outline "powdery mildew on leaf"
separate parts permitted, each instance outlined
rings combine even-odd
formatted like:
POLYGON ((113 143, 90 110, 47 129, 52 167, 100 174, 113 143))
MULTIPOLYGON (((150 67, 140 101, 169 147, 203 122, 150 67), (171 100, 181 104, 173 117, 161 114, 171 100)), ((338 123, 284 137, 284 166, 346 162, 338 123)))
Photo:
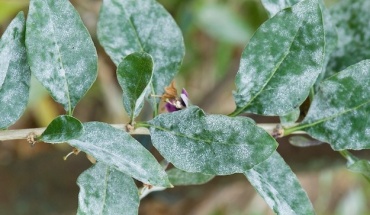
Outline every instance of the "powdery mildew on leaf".
POLYGON ((224 175, 243 172, 266 159, 270 154, 274 152, 277 146, 276 141, 266 132, 262 129, 256 126, 254 122, 245 117, 237 117, 233 118, 221 115, 206 115, 199 107, 192 106, 180 111, 166 114, 161 114, 149 122, 152 142, 155 147, 168 161, 172 163, 178 168, 188 172, 200 172, 205 174, 224 175))
POLYGON ((121 172, 100 162, 99 162, 81 174, 78 178, 77 183, 80 188, 79 197, 79 205, 77 214, 102 215, 114 215, 118 214, 133 215, 138 215, 139 199, 138 190, 132 178, 121 172))
POLYGON ((275 151, 268 159, 249 170, 244 173, 250 182, 266 202, 274 211, 275 213, 283 215, 310 215, 315 214, 313 207, 307 195, 299 183, 299 182, 295 175, 280 155, 275 151))
POLYGON ((124 57, 131 53, 136 52, 144 51, 153 56, 154 63, 153 78, 153 94, 160 95, 164 92, 164 87, 168 85, 178 71, 184 55, 185 50, 183 42, 183 38, 180 30, 168 12, 158 3, 154 0, 104 0, 99 17, 98 28, 98 37, 100 42, 108 54, 116 65, 120 63, 124 57))
POLYGON ((329 75, 342 70, 349 66, 362 60, 369 59, 370 55, 370 15, 369 11, 370 5, 370 1, 366 0, 358 0, 354 1, 348 0, 343 0, 338 2, 338 4, 333 6, 330 11, 334 22, 337 28, 338 36, 338 47, 333 53, 329 62, 328 69, 331 73, 327 74, 329 75))
POLYGON ((54 100, 63 105, 66 111, 72 111, 78 102, 90 87, 97 77, 97 53, 91 38, 81 19, 69 1, 65 0, 54 1, 52 0, 31 0, 27 22, 27 32, 26 43, 28 54, 28 58, 32 72, 35 76, 50 93, 54 100))
POLYGON ((10 24, 2 37, 0 43, 0 115, 1 113, 0 122, 0 128, 6 128, 11 125, 17 120, 18 120, 23 113, 27 105, 29 95, 30 75, 31 73, 27 61, 25 43, 24 45, 25 35, 25 20, 23 12, 20 12, 10 24))
POLYGON ((296 108, 303 102, 308 95, 309 91, 322 69, 324 57, 324 47, 325 43, 323 23, 321 9, 316 0, 305 0, 290 8, 285 9, 264 23, 257 31, 244 51, 242 57, 239 70, 235 81, 237 90, 234 95, 237 106, 236 114, 244 112, 249 112, 267 115, 284 115, 296 108))
POLYGON ((370 113, 370 96, 369 92, 370 86, 370 60, 366 60, 349 67, 345 70, 327 79, 320 85, 306 117, 301 124, 302 128, 306 131, 313 137, 324 142, 330 143, 333 149, 337 150, 348 149, 355 149, 357 150, 370 148, 370 118, 368 117, 370 113))
POLYGON ((76 139, 68 141, 69 144, 91 155, 99 161, 124 173, 144 183, 157 186, 168 187, 170 186, 166 173, 150 152, 149 152, 129 134, 121 130, 114 128, 108 124, 97 122, 92 122, 88 123, 83 123, 85 131, 83 135, 76 139))

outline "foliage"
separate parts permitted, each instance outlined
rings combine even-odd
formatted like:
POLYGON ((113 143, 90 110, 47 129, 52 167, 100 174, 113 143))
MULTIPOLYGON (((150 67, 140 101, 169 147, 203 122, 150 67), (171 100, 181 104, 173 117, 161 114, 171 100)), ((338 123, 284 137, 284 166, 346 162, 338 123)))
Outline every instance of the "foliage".
MULTIPOLYGON (((235 79, 236 90, 234 96, 237 108, 229 116, 204 113, 202 109, 189 103, 186 90, 179 97, 173 86, 167 87, 178 72, 184 56, 184 46, 181 32, 168 12, 156 0, 103 0, 98 23, 98 40, 117 67, 117 79, 123 91, 123 105, 130 117, 127 127, 118 129, 102 122, 92 122, 82 123, 73 116, 73 109, 93 84, 97 76, 97 53, 91 37, 74 8, 68 0, 31 0, 27 22, 22 11, 14 19, 2 36, 0 44, 0 129, 6 129, 20 118, 27 104, 31 72, 48 91, 54 100, 63 105, 67 114, 56 117, 37 140, 49 143, 67 143, 95 158, 98 162, 81 174, 77 181, 80 188, 78 214, 137 214, 141 195, 144 190, 169 188, 173 186, 202 184, 207 182, 217 175, 243 173, 272 209, 278 214, 315 214, 312 204, 290 168, 276 151, 278 144, 274 138, 290 134, 296 131, 305 131, 316 140, 329 143, 333 150, 338 151, 349 161, 348 168, 370 179, 369 161, 357 159, 347 149, 361 150, 370 148, 369 105, 370 62, 367 48, 369 16, 365 9, 369 2, 363 0, 355 3, 345 0, 331 10, 327 9, 321 0, 284 1, 262 0, 263 4, 270 15, 269 19, 259 27, 243 51, 239 69, 235 79), (283 132, 273 137, 241 113, 255 113, 270 116, 280 116, 283 126, 283 132), (172 163, 173 169, 168 170, 129 133, 140 126, 149 129, 152 143, 166 161, 172 163), (146 98, 154 111, 154 118, 145 122, 135 121, 143 107, 146 98), (310 110, 303 120, 294 125, 299 117, 299 108, 309 95, 311 100, 310 110), (160 100, 154 95, 162 95, 163 100, 172 104, 177 111, 159 114, 160 100), (136 187, 133 178, 144 183, 144 187, 141 191, 136 187)), ((227 40, 232 38, 213 27, 210 32, 227 40)), ((237 29, 247 38, 248 32, 238 23, 229 28, 237 29)), ((216 6, 210 9, 225 14, 230 13, 216 6)), ((236 43, 244 42, 243 38, 238 37, 236 43)), ((230 21, 239 19, 231 17, 230 21)))

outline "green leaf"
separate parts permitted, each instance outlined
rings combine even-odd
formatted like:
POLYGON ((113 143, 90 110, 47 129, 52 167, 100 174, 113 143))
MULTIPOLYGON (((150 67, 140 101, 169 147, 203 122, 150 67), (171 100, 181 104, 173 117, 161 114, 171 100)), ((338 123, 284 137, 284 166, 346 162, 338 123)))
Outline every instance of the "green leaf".
POLYGON ((250 182, 266 202, 274 211, 275 213, 283 215, 304 215, 315 214, 314 210, 310 201, 295 175, 279 154, 275 151, 268 159, 249 170, 244 173, 250 182))
POLYGON ((324 47, 325 43, 323 22, 321 8, 316 0, 305 0, 289 8, 285 9, 264 23, 256 32, 243 52, 239 70, 237 74, 235 82, 237 90, 234 94, 237 108, 232 115, 237 115, 244 112, 249 112, 266 115, 284 115, 292 111, 303 103, 322 69, 324 57, 324 47))
MULTIPOLYGON (((337 44, 338 37, 335 25, 329 11, 325 6, 323 0, 319 0, 321 10, 322 10, 323 21, 325 34, 325 56, 323 65, 322 69, 323 69, 316 83, 320 82, 326 77, 331 74, 330 71, 326 71, 326 67, 329 61, 331 54, 334 50, 336 48, 337 44)), ((285 8, 290 7, 303 0, 262 0, 263 5, 271 17, 277 13, 285 8)))
POLYGON ((286 8, 290 7, 299 2, 303 0, 261 0, 261 2, 264 7, 267 11, 269 15, 269 17, 273 17, 277 13, 282 10, 286 8))
POLYGON ((84 130, 82 123, 77 119, 71 116, 63 115, 56 117, 49 125, 48 125, 46 129, 41 135, 39 139, 45 142, 50 143, 62 143, 72 139, 75 139, 79 137, 83 134, 84 130))
POLYGON ((118 81, 120 85, 123 90, 123 103, 126 111, 132 120, 139 114, 143 106, 145 94, 147 88, 151 80, 153 69, 153 63, 152 58, 149 54, 142 52, 136 52, 126 56, 123 60, 118 66, 117 71, 117 75, 118 81))
POLYGON ((2 36, 0 43, 0 115, 1 113, 0 122, 0 129, 5 128, 11 125, 20 118, 26 108, 29 96, 30 75, 31 73, 27 61, 26 50, 24 42, 25 38, 25 20, 23 12, 20 12, 10 24, 2 36))
POLYGON ((154 0, 104 0, 100 13, 98 24, 98 37, 100 42, 108 54, 116 65, 120 63, 124 57, 133 52, 145 52, 153 56, 154 64, 153 78, 152 85, 152 94, 161 95, 164 91, 164 87, 168 85, 178 71, 183 58, 185 50, 183 42, 183 38, 180 30, 168 12, 158 3, 154 0))
POLYGON ((95 215, 114 215, 123 213, 129 215, 138 215, 139 199, 138 190, 132 178, 123 173, 100 162, 99 162, 81 174, 78 178, 77 183, 80 188, 79 198, 79 205, 77 214, 82 215, 82 214, 95 215))
POLYGON ((169 187, 171 186, 166 173, 150 152, 148 151, 129 134, 121 130, 114 128, 108 124, 97 122, 92 122, 84 124, 85 133, 77 139, 69 141, 69 144, 91 155, 99 161, 120 171, 144 183, 156 186, 169 187))
POLYGON ((194 106, 172 113, 162 114, 149 121, 152 143, 163 156, 176 167, 188 172, 200 172, 205 174, 220 175, 225 175, 244 172, 245 170, 249 169, 268 158, 277 148, 277 143, 270 135, 261 128, 257 127, 254 122, 245 117, 239 117, 233 118, 221 115, 206 115, 199 107, 194 106))
POLYGON ((370 121, 368 117, 370 113, 370 95, 368 92, 370 85, 370 60, 366 60, 349 67, 345 70, 327 79, 321 84, 317 93, 314 98, 306 117, 299 126, 292 129, 287 129, 288 135, 293 130, 303 130, 316 139, 330 143, 332 148, 335 150, 352 149, 356 150, 370 148, 370 121))
POLYGON ((351 65, 366 59, 370 58, 370 18, 370 14, 367 9, 370 8, 370 1, 366 0, 358 0, 354 1, 348 0, 341 0, 331 8, 330 12, 332 16, 332 19, 337 28, 338 36, 338 47, 333 53, 327 69, 332 71, 327 75, 331 75, 334 73, 342 70, 351 65))
POLYGON ((167 173, 170 181, 172 185, 176 186, 191 185, 199 185, 204 184, 208 182, 215 177, 214 175, 210 175, 199 173, 191 173, 175 168, 173 168, 169 170, 168 169, 167 173))
POLYGON ((348 165, 348 169, 353 172, 354 172, 362 174, 370 183, 370 161, 366 160, 359 160, 354 163, 350 165, 348 165))
POLYGON ((50 93, 54 100, 62 104, 65 110, 71 115, 74 108, 78 102, 85 94, 97 77, 97 54, 92 40, 80 17, 68 0, 61 0, 57 1, 49 0, 31 0, 27 22, 26 39, 26 44, 28 55, 28 59, 32 72, 35 76, 50 93))
POLYGON ((301 109, 297 108, 295 109, 286 115, 282 116, 280 116, 280 121, 283 126, 290 126, 294 125, 294 124, 299 118, 300 114, 300 110, 301 109))

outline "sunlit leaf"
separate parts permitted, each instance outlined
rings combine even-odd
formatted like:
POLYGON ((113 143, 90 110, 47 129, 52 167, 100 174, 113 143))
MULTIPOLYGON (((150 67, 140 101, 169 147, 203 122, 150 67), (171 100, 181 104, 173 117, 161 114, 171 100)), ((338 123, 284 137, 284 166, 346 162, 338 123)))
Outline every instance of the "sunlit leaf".
POLYGON ((215 177, 214 175, 210 175, 199 173, 191 173, 175 168, 173 168, 169 170, 168 169, 167 173, 170 181, 172 185, 176 186, 189 185, 198 185, 206 183, 213 179, 215 177))
POLYGON ((2 36, 0 42, 0 115, 1 113, 0 122, 0 129, 6 128, 14 123, 20 118, 26 108, 29 96, 30 75, 31 73, 27 61, 26 50, 24 42, 25 38, 25 20, 23 12, 20 12, 10 24, 2 36))
POLYGON ((164 91, 164 87, 168 85, 178 71, 184 55, 184 47, 182 35, 180 30, 168 12, 158 3, 154 0, 104 0, 100 13, 98 24, 98 38, 107 53, 116 65, 120 63, 124 57, 133 52, 145 52, 150 54, 153 58, 154 64, 153 78, 152 85, 153 85, 152 94, 161 95, 164 91))
POLYGON ((30 5, 27 22, 26 39, 26 44, 28 56, 28 60, 33 74, 51 94, 55 101, 62 104, 65 109, 70 115, 78 102, 90 87, 97 77, 97 54, 92 40, 80 17, 68 0, 60 0, 56 1, 50 0, 31 0, 30 5))
POLYGON ((347 149, 370 149, 370 121, 369 117, 370 111, 370 95, 368 92, 370 88, 370 60, 366 60, 349 67, 345 70, 327 79, 321 84, 317 93, 306 116, 301 125, 293 130, 300 129, 307 131, 314 138, 331 144, 332 148, 336 150, 347 149))
POLYGON ((77 214, 102 215, 114 215, 123 213, 129 215, 138 215, 139 199, 138 190, 132 178, 121 172, 100 162, 97 163, 97 164, 85 171, 78 177, 77 183, 80 188, 79 199, 79 204, 77 214))
POLYGON ((64 115, 60 116, 59 116, 52 121, 47 127, 40 137, 40 140, 50 143, 62 143, 72 139, 75 139, 82 135, 84 131, 82 123, 77 119, 71 116, 64 115))
POLYGON ((120 85, 123 90, 123 101, 124 107, 126 111, 132 120, 139 114, 142 108, 144 101, 145 93, 151 79, 153 70, 153 63, 152 58, 149 54, 142 52, 135 52, 125 57, 122 62, 118 65, 117 72, 118 81, 120 85))
POLYGON ((267 115, 285 115, 293 110, 303 103, 322 69, 324 58, 324 47, 325 43, 323 22, 321 9, 317 0, 305 0, 290 8, 286 8, 264 23, 256 32, 243 52, 239 70, 237 74, 235 82, 237 90, 234 94, 237 108, 232 115, 237 115, 244 112, 249 112, 267 115))
POLYGON ((268 159, 249 170, 244 173, 250 182, 266 202, 274 211, 275 213, 283 215, 310 215, 315 213, 311 203, 307 195, 299 183, 299 182, 295 175, 279 154, 275 151, 268 159))
POLYGON ((84 123, 85 133, 75 140, 68 141, 69 144, 91 155, 99 161, 117 169, 122 172, 134 178, 147 184, 158 186, 167 187, 171 186, 164 170, 149 151, 148 151, 128 133, 113 127, 107 124, 98 122, 84 123))
POLYGON ((165 114, 161 114, 149 122, 152 142, 159 152, 171 163, 178 168, 188 172, 200 172, 205 174, 220 175, 224 175, 243 172, 268 158, 275 150, 277 146, 276 141, 266 132, 261 128, 257 127, 254 122, 245 117, 238 117, 234 118, 221 115, 206 115, 199 107, 193 106, 183 110, 165 114))
POLYGON ((338 72, 353 64, 370 58, 370 18, 369 7, 370 9, 370 1, 366 0, 358 0, 354 1, 350 0, 341 0, 331 8, 330 12, 337 29, 338 35, 338 47, 333 53, 327 69, 332 71, 332 73, 327 74, 330 75, 334 72, 338 72))

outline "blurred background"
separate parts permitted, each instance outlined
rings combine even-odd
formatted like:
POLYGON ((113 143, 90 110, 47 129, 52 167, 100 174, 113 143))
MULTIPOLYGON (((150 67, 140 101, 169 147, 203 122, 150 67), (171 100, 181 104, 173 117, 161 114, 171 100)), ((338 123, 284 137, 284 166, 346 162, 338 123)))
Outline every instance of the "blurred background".
MULTIPOLYGON (((186 49, 186 55, 181 69, 176 78, 176 85, 179 90, 184 87, 188 92, 192 103, 199 106, 209 113, 218 113, 227 114, 233 111, 235 107, 232 95, 234 87, 233 81, 238 68, 241 53, 256 29, 267 19, 267 14, 259 0, 159 0, 175 19, 183 33, 186 49)), ((0 214, 50 214, 54 215, 75 214, 77 207, 78 188, 76 182, 77 176, 91 165, 83 153, 70 157, 64 162, 63 157, 73 149, 66 144, 53 145, 39 142, 32 148, 25 140, 0 142, 0 214)), ((280 142, 278 150, 296 174, 311 199, 317 214, 330 215, 363 215, 370 214, 370 184, 361 176, 346 170, 345 161, 326 144, 305 148, 292 147, 284 137, 280 142)), ((140 215, 254 215, 274 214, 258 195, 243 175, 217 177, 207 184, 198 186, 177 187, 161 192, 151 194, 141 202, 140 215)), ((97 41, 96 26, 101 0, 72 0, 92 36, 97 48, 99 57, 99 71, 97 81, 75 109, 74 116, 83 121, 100 121, 108 123, 128 123, 128 118, 123 109, 121 92, 115 74, 116 68, 97 41)), ((52 100, 46 91, 36 80, 32 79, 29 105, 23 116, 11 129, 45 127, 57 116, 64 113, 63 108, 52 100)), ((0 36, 20 9, 27 12, 28 0, 0 0, 0 36)), ((259 123, 279 123, 278 118, 249 115, 259 123)), ((148 120, 151 115, 144 112, 141 116, 141 120, 148 120)), ((358 155, 369 158, 369 152, 363 152, 358 155)), ((329 7, 337 1, 325 1, 329 7)))

